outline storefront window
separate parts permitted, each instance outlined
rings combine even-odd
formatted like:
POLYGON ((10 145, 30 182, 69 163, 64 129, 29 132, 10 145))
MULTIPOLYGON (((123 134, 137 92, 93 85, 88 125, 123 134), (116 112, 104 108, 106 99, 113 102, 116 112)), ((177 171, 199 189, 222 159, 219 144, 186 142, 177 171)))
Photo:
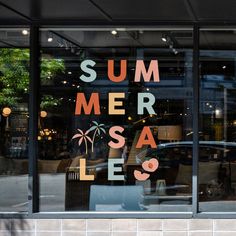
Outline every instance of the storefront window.
POLYGON ((235 203, 236 197, 235 193, 236 187, 236 178, 235 174, 236 162, 236 100, 236 86, 235 77, 236 73, 235 66, 235 57, 236 53, 235 34, 235 30, 227 30, 223 31, 219 30, 203 30, 200 35, 201 40, 200 63, 200 73, 201 85, 200 92, 201 96, 200 101, 200 134, 199 180, 199 187, 200 211, 216 211, 225 212, 236 211, 235 203))
POLYGON ((41 100, 38 135, 39 153, 40 201, 40 211, 150 211, 155 212, 172 211, 191 211, 192 197, 192 90, 192 31, 172 30, 165 31, 125 30, 108 30, 104 31, 52 29, 48 31, 41 30, 41 100))
POLYGON ((17 212, 28 211, 28 149, 28 104, 29 82, 29 30, 20 28, 16 29, 6 29, 2 28, 0 31, 0 113, 0 186, 0 211, 5 212, 17 212))

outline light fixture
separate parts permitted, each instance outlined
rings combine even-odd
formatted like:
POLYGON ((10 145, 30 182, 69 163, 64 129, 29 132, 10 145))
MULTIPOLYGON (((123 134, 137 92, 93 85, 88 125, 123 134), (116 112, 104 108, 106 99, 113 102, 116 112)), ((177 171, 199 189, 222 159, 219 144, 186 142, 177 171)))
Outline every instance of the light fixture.
POLYGON ((173 52, 176 56, 178 53, 178 51, 177 50, 173 48, 173 52))
POLYGON ((147 121, 144 119, 143 118, 142 123, 145 123, 147 121))
POLYGON ((149 91, 151 89, 148 88, 145 90, 149 91))
POLYGON ((68 71, 68 74, 71 75, 73 73, 70 71, 68 71))
POLYGON ((226 68, 225 64, 223 67, 222 65, 222 69, 226 69, 226 68))
POLYGON ((220 113, 220 109, 216 109, 215 112, 216 115, 219 115, 220 113))
POLYGON ((163 42, 167 42, 167 37, 164 35, 162 35, 162 38, 161 38, 163 42))
POLYGON ((130 117, 129 115, 128 120, 130 120, 131 122, 132 118, 131 115, 130 117))
POLYGON ((111 33, 111 34, 116 35, 117 35, 118 32, 116 30, 112 30, 111 33))
POLYGON ((23 36, 24 35, 28 35, 28 30, 24 29, 22 31, 23 36))
POLYGON ((52 42, 53 41, 53 37, 51 33, 48 33, 48 37, 47 40, 48 42, 52 42))
POLYGON ((222 118, 222 110, 218 108, 216 108, 215 111, 215 118, 222 118))
POLYGON ((11 108, 7 107, 5 107, 4 109, 3 107, 2 114, 4 117, 8 117, 11 113, 12 112, 11 108))
POLYGON ((67 84, 67 81, 65 80, 61 82, 64 84, 67 84))
POLYGON ((52 37, 48 37, 48 40, 47 38, 48 42, 52 42, 53 40, 53 38, 52 37))
POLYGON ((43 118, 47 117, 47 112, 45 111, 41 111, 40 113, 40 117, 43 118))

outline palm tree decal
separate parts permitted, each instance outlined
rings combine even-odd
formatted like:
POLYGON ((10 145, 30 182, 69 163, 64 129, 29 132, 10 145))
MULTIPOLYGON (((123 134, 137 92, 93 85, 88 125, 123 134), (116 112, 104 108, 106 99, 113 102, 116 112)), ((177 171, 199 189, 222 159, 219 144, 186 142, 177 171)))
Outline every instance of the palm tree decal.
POLYGON ((106 134, 106 132, 104 128, 102 128, 106 125, 102 124, 98 124, 96 121, 92 121, 92 122, 94 125, 88 130, 89 132, 95 130, 93 136, 91 144, 92 142, 92 150, 90 151, 94 152, 94 143, 96 136, 97 132, 100 136, 101 134, 101 132, 105 134, 106 134))
POLYGON ((78 145, 80 146, 84 140, 85 144, 86 150, 86 154, 88 154, 88 145, 87 141, 91 142, 92 144, 93 142, 89 136, 88 137, 88 133, 92 130, 88 130, 84 133, 81 129, 76 129, 80 132, 79 133, 74 135, 72 138, 73 139, 79 138, 78 145))

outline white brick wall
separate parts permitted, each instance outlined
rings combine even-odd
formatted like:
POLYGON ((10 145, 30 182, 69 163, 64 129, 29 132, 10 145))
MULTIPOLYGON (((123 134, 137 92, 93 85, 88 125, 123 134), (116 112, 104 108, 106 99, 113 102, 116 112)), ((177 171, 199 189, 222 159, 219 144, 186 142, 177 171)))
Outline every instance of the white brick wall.
POLYGON ((0 236, 236 236, 236 219, 218 219, 214 220, 210 219, 86 219, 39 219, 35 220, 31 219, 16 219, 10 220, 4 219, 0 219, 0 236))

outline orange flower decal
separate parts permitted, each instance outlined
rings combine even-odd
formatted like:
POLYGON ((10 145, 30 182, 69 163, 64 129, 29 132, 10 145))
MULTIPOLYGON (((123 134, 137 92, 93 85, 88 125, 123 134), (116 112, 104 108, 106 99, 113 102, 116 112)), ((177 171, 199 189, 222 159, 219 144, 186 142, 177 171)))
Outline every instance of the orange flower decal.
POLYGON ((145 171, 149 172, 153 172, 156 171, 159 165, 159 163, 157 159, 153 158, 147 161, 143 162, 142 167, 145 171))
MULTIPOLYGON (((145 161, 142 163, 142 167, 145 171, 150 172, 154 172, 158 169, 159 163, 157 159, 153 158, 152 159, 145 161)), ((148 173, 142 173, 142 172, 138 170, 134 170, 134 176, 137 180, 142 181, 143 181, 147 180, 150 176, 150 174, 148 173)))
POLYGON ((150 176, 150 174, 144 173, 140 172, 142 171, 134 170, 134 175, 136 179, 140 181, 144 181, 148 179, 150 176))

